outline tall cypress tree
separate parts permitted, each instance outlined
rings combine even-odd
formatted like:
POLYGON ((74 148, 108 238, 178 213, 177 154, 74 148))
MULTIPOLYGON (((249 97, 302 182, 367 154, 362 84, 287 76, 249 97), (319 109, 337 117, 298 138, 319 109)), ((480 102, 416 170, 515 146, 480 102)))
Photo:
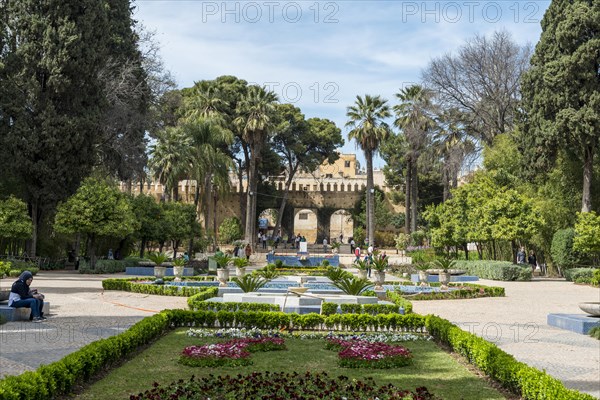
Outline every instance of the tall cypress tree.
POLYGON ((114 47, 115 39, 111 30, 115 25, 114 14, 125 14, 110 12, 123 3, 129 5, 128 0, 4 0, 2 4, 5 21, 4 46, 0 54, 0 156, 11 161, 6 166, 9 173, 18 178, 22 185, 23 196, 28 204, 33 223, 33 238, 29 247, 30 254, 36 253, 38 227, 44 213, 53 209, 57 202, 74 193, 83 178, 88 175, 98 159, 98 149, 103 139, 103 117, 109 105, 99 74, 114 47))
POLYGON ((600 0, 553 0, 542 21, 542 34, 531 62, 532 68, 524 75, 523 86, 523 106, 525 113, 523 132, 523 150, 527 164, 531 169, 542 168, 552 165, 557 152, 562 149, 566 149, 567 153, 580 159, 583 164, 582 212, 591 211, 591 184, 593 176, 593 161, 598 148, 600 136, 600 0))

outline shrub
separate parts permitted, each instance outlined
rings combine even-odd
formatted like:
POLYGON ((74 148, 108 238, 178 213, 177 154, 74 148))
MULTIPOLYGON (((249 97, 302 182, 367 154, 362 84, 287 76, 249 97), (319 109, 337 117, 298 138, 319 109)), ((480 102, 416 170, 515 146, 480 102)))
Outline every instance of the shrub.
POLYGON ((455 268, 465 270, 470 274, 478 276, 479 278, 506 281, 526 281, 531 280, 532 274, 531 266, 522 266, 506 261, 481 260, 467 261, 457 260, 455 263, 455 268))
POLYGON ((343 278, 346 277, 350 278, 349 277, 353 276, 352 274, 338 267, 333 267, 329 266, 326 271, 325 276, 331 280, 333 282, 337 282, 343 278))
POLYGON ((0 278, 8 274, 11 269, 11 262, 5 261, 0 261, 0 278))
POLYGON ((330 315, 335 314, 337 313, 338 305, 335 303, 323 302, 321 306, 321 311, 322 315, 330 315))
POLYGON ((80 260, 79 273, 82 274, 109 274, 125 272, 127 264, 132 264, 131 262, 122 260, 116 260, 102 259, 97 261, 94 269, 91 268, 87 260, 80 260))
POLYGON ((394 247, 395 245, 395 236, 393 232, 380 231, 376 231, 375 234, 375 242, 378 247, 394 247))
POLYGON ((11 268, 8 273, 8 276, 11 277, 18 277, 26 270, 30 271, 34 277, 39 271, 40 270, 36 267, 29 267, 25 269, 17 269, 11 268))
POLYGON ((345 276, 336 281, 332 284, 341 290, 345 293, 349 295, 358 295, 365 290, 372 288, 374 285, 369 281, 365 279, 359 279, 353 276, 345 276))
POLYGON ((231 243, 242 238, 243 236, 242 228, 239 219, 236 217, 231 217, 224 219, 219 228, 219 238, 222 242, 227 243, 231 243))
POLYGON ((241 278, 235 277, 231 280, 236 283, 240 288, 245 293, 258 291, 261 288, 265 286, 268 281, 260 276, 254 275, 245 275, 241 278))
POLYGON ((564 276, 567 281, 575 282, 583 280, 586 280, 591 283, 591 281, 594 276, 596 269, 592 268, 573 268, 562 271, 564 276))
POLYGON ((578 266, 583 265, 585 261, 581 254, 578 253, 573 250, 573 243, 575 235, 575 230, 571 228, 558 230, 553 236, 551 247, 551 256, 554 264, 564 271, 565 269, 574 268, 578 266))
POLYGON ((590 330, 589 335, 594 338, 600 340, 600 326, 596 326, 590 330))

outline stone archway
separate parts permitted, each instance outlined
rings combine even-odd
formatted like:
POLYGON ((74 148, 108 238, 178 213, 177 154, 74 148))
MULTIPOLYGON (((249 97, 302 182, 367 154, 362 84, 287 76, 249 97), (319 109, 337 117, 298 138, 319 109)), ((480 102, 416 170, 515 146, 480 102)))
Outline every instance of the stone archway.
POLYGON ((295 209, 294 214, 294 222, 293 224, 295 231, 296 236, 297 235, 305 236, 308 243, 314 243, 317 239, 318 220, 316 210, 305 208, 295 209))
POLYGON ((277 216, 278 210, 273 208, 269 208, 264 210, 259 214, 258 219, 257 233, 265 233, 268 238, 272 236, 275 225, 277 220, 277 216))
POLYGON ((339 209, 331 214, 329 226, 329 240, 337 239, 339 241, 341 235, 343 239, 342 240, 343 243, 347 243, 348 239, 353 236, 354 223, 350 212, 343 209, 339 209))

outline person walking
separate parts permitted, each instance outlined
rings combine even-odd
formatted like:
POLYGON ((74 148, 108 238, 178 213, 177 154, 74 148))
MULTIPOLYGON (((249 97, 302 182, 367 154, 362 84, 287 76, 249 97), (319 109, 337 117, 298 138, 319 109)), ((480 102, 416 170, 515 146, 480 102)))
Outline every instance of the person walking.
POLYGON ((354 253, 355 246, 356 244, 353 238, 352 238, 350 242, 351 253, 354 253))
POLYGON ((517 264, 525 264, 526 262, 526 255, 525 248, 521 246, 519 252, 518 250, 516 258, 517 260, 517 264))
POLYGON ((361 251, 360 247, 357 246, 354 250, 355 258, 354 262, 356 262, 360 261, 361 257, 361 251))
POLYGON ((245 248, 245 255, 247 260, 249 260, 252 253, 252 249, 250 244, 248 243, 245 248))
POLYGON ((531 267, 532 268, 532 272, 535 272, 535 270, 537 266, 537 260, 535 254, 533 250, 530 250, 529 256, 528 259, 528 263, 531 267))
POLYGON ((323 252, 326 252, 327 250, 328 243, 327 238, 324 238, 323 241, 323 252))

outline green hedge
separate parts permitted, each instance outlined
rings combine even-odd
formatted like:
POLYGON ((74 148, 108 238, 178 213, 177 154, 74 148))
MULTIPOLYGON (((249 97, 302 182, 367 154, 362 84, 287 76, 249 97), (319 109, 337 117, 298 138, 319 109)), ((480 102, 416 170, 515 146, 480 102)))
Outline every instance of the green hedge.
POLYGON ((403 297, 398 293, 391 291, 387 291, 386 294, 387 299, 395 304, 400 307, 403 307, 404 309, 405 314, 409 314, 412 313, 413 307, 412 303, 408 300, 403 297))
POLYGON ((461 283, 460 286, 464 286, 466 288, 444 292, 421 293, 409 296, 411 300, 433 300, 458 299, 488 297, 505 297, 505 289, 501 287, 490 287, 481 285, 461 283))
POLYGON ((18 277, 22 274, 21 273, 27 270, 31 272, 34 276, 39 272, 39 268, 35 267, 24 267, 24 269, 16 269, 14 268, 15 266, 13 262, 11 262, 11 268, 8 272, 8 276, 11 277, 18 277))
POLYGON ((518 361, 512 356, 503 351, 495 345, 473 334, 464 331, 448 321, 437 316, 429 315, 426 321, 427 331, 436 339, 447 345, 454 351, 466 357, 468 361, 476 366, 487 375, 500 383, 507 389, 520 395, 523 399, 530 400, 591 400, 596 398, 592 396, 568 389, 558 380, 543 372, 518 361))
POLYGON ((195 304, 195 308, 192 310, 199 311, 213 311, 217 312, 222 310, 229 311, 281 311, 279 305, 275 304, 257 303, 248 303, 226 302, 216 302, 202 301, 195 304))
POLYGON ((562 271, 564 276, 567 281, 575 282, 579 280, 581 282, 582 278, 590 282, 592 279, 596 270, 595 268, 573 268, 571 269, 566 269, 562 271))
POLYGON ((125 272, 127 267, 129 263, 122 260, 115 260, 101 259, 96 261, 95 267, 96 268, 92 269, 88 261, 84 259, 80 259, 79 270, 78 270, 80 274, 108 274, 125 272))
POLYGON ((505 281, 529 281, 532 277, 532 270, 530 266, 521 266, 505 261, 481 260, 472 261, 458 260, 455 263, 455 269, 465 270, 468 274, 477 276, 482 279, 487 279, 505 281))
POLYGON ((118 290, 139 293, 170 296, 182 296, 187 297, 203 293, 208 289, 215 289, 213 298, 218 290, 218 288, 213 287, 209 288, 203 287, 174 286, 166 285, 158 285, 137 283, 133 280, 125 279, 106 279, 102 281, 102 286, 104 290, 118 290))
POLYGON ((153 316, 145 318, 121 334, 93 342, 58 361, 18 376, 10 376, 0 381, 0 399, 7 400, 36 399, 43 400, 62 397, 70 393, 74 387, 91 380, 97 374, 118 363, 121 359, 137 352, 139 348, 152 342, 172 328, 193 326, 202 327, 238 327, 266 329, 292 328, 311 329, 374 330, 381 329, 411 331, 422 331, 425 326, 430 334, 464 356, 485 373, 527 400, 593 400, 592 396, 567 389, 561 382, 543 372, 519 362, 493 344, 462 330, 448 321, 435 316, 384 314, 374 316, 366 314, 336 314, 329 316, 314 314, 298 315, 279 312, 207 311, 166 310, 153 316))

